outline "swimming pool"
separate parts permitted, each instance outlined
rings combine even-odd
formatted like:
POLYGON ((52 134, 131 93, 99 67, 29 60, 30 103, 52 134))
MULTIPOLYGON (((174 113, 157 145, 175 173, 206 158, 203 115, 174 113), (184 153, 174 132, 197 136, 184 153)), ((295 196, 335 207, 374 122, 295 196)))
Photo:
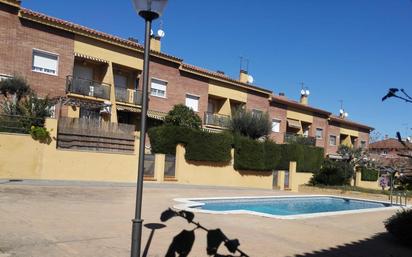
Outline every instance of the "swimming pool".
POLYGON ((281 196, 247 197, 241 197, 201 198, 174 199, 185 204, 175 206, 176 208, 199 212, 228 214, 245 213, 263 216, 289 219, 294 218, 301 218, 322 216, 336 214, 352 213, 374 211, 386 209, 400 208, 397 206, 392 206, 386 202, 324 195, 318 195, 314 196, 281 196))

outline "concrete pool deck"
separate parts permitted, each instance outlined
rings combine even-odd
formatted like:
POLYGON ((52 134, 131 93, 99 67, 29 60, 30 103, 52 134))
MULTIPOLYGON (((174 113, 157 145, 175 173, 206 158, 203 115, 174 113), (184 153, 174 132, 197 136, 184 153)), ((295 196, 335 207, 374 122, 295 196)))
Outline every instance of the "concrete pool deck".
MULTIPOLYGON (((134 212, 135 190, 132 184, 110 184, 63 182, 24 182, 22 183, 0 183, 0 257, 91 256, 129 256, 131 223, 134 212)), ((195 220, 210 229, 219 228, 230 238, 238 238, 241 244, 240 248, 251 256, 408 256, 412 256, 412 250, 399 245, 391 236, 386 234, 384 226, 382 222, 393 214, 393 210, 375 212, 340 215, 298 220, 281 220, 250 215, 215 215, 196 213, 195 220)), ((173 198, 229 196, 277 195, 290 193, 277 191, 234 188, 188 186, 173 184, 152 184, 146 183, 144 188, 143 217, 146 223, 161 223, 159 219, 161 212, 175 204, 173 198)), ((150 241, 146 256, 164 256, 174 236, 184 229, 194 229, 184 220, 177 217, 165 223, 166 227, 154 230, 144 228, 142 251, 150 241)), ((206 234, 197 229, 195 242, 190 256, 206 256, 206 234)))

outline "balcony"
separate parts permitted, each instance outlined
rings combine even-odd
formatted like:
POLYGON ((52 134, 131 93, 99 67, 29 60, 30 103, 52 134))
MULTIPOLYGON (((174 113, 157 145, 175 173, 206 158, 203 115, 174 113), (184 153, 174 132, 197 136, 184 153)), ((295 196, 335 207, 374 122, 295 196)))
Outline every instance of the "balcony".
POLYGON ((119 102, 137 105, 141 105, 142 103, 142 93, 140 90, 136 90, 123 88, 116 87, 115 90, 116 101, 119 102))
POLYGON ((84 79, 76 77, 71 76, 67 76, 66 79, 66 91, 70 93, 79 94, 79 95, 88 96, 110 100, 110 84, 108 84, 96 81, 84 79))
POLYGON ((316 138, 314 137, 304 136, 299 134, 289 133, 285 133, 284 138, 284 142, 287 143, 293 143, 307 145, 315 146, 316 144, 316 138))
POLYGON ((214 126, 224 128, 228 128, 230 124, 230 116, 226 115, 217 114, 215 113, 205 112, 204 122, 206 126, 207 125, 214 126))

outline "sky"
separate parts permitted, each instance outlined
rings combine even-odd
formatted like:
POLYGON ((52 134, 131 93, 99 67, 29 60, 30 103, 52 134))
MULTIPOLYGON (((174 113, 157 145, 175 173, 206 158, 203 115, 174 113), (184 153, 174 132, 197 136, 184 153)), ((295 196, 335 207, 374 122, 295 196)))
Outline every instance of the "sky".
MULTIPOLYGON (((163 16, 153 24, 154 33, 161 27, 165 32, 165 36, 162 40, 162 51, 182 58, 185 62, 215 71, 220 70, 234 78, 238 78, 241 56, 249 61, 248 71, 254 78, 254 84, 272 90, 276 94, 283 91, 290 99, 299 100, 302 81, 310 90, 309 103, 313 106, 338 114, 342 99, 344 109, 349 115, 349 119, 369 125, 382 135, 394 136, 396 131, 412 134, 411 105, 392 98, 382 103, 381 99, 390 87, 403 88, 412 94, 412 0, 224 0, 189 0, 169 0, 163 16)), ((144 22, 135 12, 130 0, 105 1, 97 0, 73 0, 67 1, 45 0, 23 0, 24 7, 125 38, 135 37, 143 44, 144 30, 144 22)))

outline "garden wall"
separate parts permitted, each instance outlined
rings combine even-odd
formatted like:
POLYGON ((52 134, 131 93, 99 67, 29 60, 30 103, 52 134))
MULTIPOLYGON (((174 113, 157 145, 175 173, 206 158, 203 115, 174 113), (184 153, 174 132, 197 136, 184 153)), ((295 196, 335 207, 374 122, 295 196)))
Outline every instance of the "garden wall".
POLYGON ((56 180, 73 180, 96 181, 127 182, 136 182, 137 157, 136 149, 134 153, 126 154, 116 154, 101 152, 93 152, 74 150, 61 150, 56 148, 57 119, 46 119, 46 126, 51 133, 53 140, 49 145, 40 143, 32 139, 30 135, 10 134, 0 133, 0 179, 33 179, 56 180))
POLYGON ((378 181, 362 181, 361 178, 361 172, 359 171, 356 172, 356 177, 355 186, 370 189, 381 189, 381 187, 379 185, 378 181))
POLYGON ((229 163, 218 165, 215 163, 207 162, 188 162, 185 158, 185 148, 179 144, 176 148, 176 178, 178 183, 199 185, 222 186, 227 186, 246 187, 255 188, 272 189, 273 185, 273 173, 271 172, 251 171, 239 172, 233 169, 233 149, 232 152, 232 159, 229 163))

